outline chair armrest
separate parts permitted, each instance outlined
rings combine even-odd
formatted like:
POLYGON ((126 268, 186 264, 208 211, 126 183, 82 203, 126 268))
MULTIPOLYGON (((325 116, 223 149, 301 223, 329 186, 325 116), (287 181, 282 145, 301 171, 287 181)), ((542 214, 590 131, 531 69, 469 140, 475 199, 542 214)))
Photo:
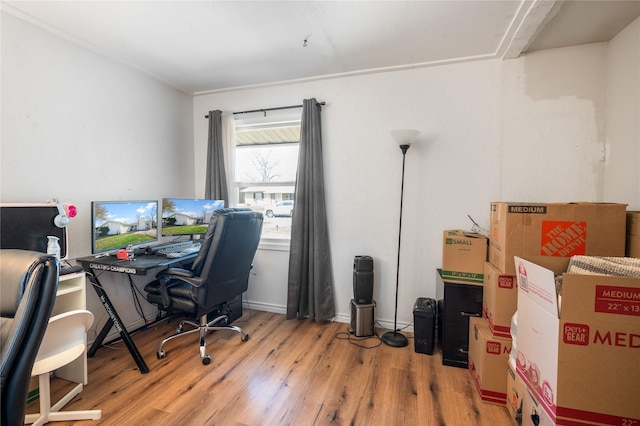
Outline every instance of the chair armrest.
POLYGON ((192 271, 180 268, 170 268, 160 272, 156 276, 159 284, 158 288, 160 292, 162 303, 165 309, 171 306, 171 299, 169 293, 169 288, 174 285, 182 282, 196 287, 200 285, 202 281, 202 277, 197 277, 192 271))
POLYGON ((159 272, 156 276, 157 279, 161 279, 166 278, 170 279, 175 278, 189 278, 194 277, 194 273, 189 270, 181 268, 169 268, 159 272))

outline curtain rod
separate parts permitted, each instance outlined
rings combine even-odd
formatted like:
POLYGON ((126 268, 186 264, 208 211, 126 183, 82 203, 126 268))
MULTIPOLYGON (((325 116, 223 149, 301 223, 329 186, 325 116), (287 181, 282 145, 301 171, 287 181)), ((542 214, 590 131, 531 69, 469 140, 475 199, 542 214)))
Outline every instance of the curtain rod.
MULTIPOLYGON (((266 117, 266 111, 271 111, 287 109, 300 108, 304 106, 302 105, 293 105, 289 106, 277 107, 261 109, 249 110, 245 111, 233 112, 233 115, 259 112, 263 112, 266 117)), ((317 102, 317 105, 323 106, 326 104, 323 100, 322 102, 317 102)), ((209 118, 209 115, 205 115, 205 118, 209 118)))

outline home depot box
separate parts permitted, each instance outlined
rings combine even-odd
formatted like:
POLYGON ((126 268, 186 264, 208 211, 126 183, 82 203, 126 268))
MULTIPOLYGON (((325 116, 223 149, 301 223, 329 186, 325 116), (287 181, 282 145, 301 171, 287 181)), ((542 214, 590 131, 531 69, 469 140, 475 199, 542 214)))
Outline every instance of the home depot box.
POLYGON ((550 419, 558 424, 607 424, 611 425, 640 424, 640 278, 616 277, 597 275, 563 274, 560 304, 557 297, 553 271, 516 257, 518 289, 518 318, 516 363, 517 373, 550 419))
POLYGON ((465 232, 461 230, 446 230, 443 234, 442 275, 443 281, 467 284, 483 284, 484 263, 487 258, 487 238, 480 234, 465 232))
POLYGON ((626 256, 629 257, 640 258, 640 211, 627 211, 626 246, 626 256))
MULTIPOLYGON (((516 368, 515 361, 510 357, 507 364, 507 381, 506 402, 506 406, 513 423, 518 426, 522 425, 523 407, 523 398, 526 391, 523 381, 516 373, 516 368)), ((512 351, 514 349, 512 345, 512 351)))
POLYGON ((506 275, 489 262, 485 262, 484 273, 483 304, 483 316, 487 321, 492 334, 499 337, 510 338, 511 319, 517 308, 517 287, 515 275, 506 275))
POLYGON ((506 274, 515 275, 513 257, 518 256, 534 262, 559 274, 565 271, 570 257, 574 255, 605 256, 624 256, 626 217, 626 205, 606 203, 526 203, 492 202, 490 217, 491 224, 490 237, 489 261, 506 274))
POLYGON ((468 368, 481 398, 484 402, 502 404, 506 404, 507 376, 507 366, 512 340, 493 336, 490 331, 485 319, 478 317, 470 317, 469 324, 469 341, 468 368))

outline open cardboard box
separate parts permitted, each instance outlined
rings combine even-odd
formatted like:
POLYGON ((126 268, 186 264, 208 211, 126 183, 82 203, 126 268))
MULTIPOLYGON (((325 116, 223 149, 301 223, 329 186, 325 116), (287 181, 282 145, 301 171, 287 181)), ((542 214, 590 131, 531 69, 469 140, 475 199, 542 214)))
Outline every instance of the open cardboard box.
POLYGON ((557 297, 553 272, 516 256, 515 261, 518 285, 517 373, 551 420, 557 424, 640 425, 640 278, 594 275, 564 274, 560 302, 557 297))
POLYGON ((492 202, 490 215, 491 227, 489 261, 505 274, 515 275, 513 259, 517 256, 536 263, 559 274, 567 270, 569 259, 576 255, 599 256, 625 256, 626 205, 611 203, 526 203, 492 202))

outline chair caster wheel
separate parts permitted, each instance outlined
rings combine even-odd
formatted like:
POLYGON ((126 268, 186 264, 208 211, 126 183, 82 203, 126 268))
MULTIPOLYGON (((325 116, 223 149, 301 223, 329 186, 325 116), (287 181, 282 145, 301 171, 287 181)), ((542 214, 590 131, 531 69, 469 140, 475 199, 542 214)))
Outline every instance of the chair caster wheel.
POLYGON ((211 357, 208 355, 206 355, 202 360, 203 365, 209 365, 211 362, 211 357))
POLYGON ((157 354, 157 359, 160 359, 158 360, 165 358, 166 354, 164 350, 158 350, 156 356, 157 354))
POLYGON ((241 341, 243 342, 247 342, 245 341, 249 340, 250 335, 248 334, 243 334, 241 337, 241 341))

